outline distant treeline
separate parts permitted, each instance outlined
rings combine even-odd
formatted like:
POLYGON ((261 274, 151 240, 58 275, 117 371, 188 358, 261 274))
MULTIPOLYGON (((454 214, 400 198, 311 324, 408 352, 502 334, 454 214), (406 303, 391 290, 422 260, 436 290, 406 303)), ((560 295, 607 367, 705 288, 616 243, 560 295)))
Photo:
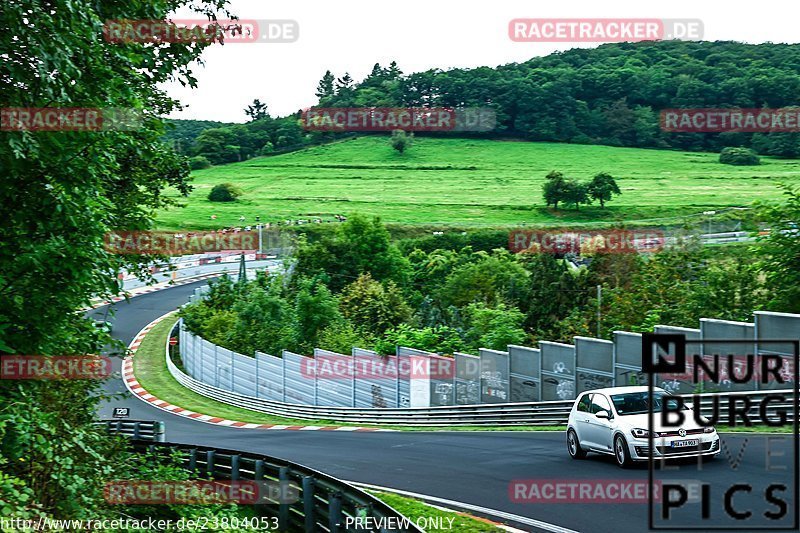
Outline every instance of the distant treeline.
MULTIPOLYGON (((492 107, 497 115, 497 129, 476 136, 619 146, 715 151, 727 146, 747 146, 766 156, 797 157, 800 153, 800 136, 796 133, 671 133, 660 130, 659 113, 661 109, 715 107, 774 108, 800 105, 800 45, 766 43, 756 45, 733 42, 699 42, 667 41, 607 44, 593 49, 576 49, 491 68, 434 70, 404 75, 393 61, 387 68, 376 63, 371 73, 358 84, 345 72, 340 78, 327 71, 316 88, 319 107, 392 106, 492 107)), ((306 132, 298 122, 299 113, 274 120, 264 114, 249 123, 210 129, 198 134, 190 148, 182 143, 183 154, 204 156, 214 163, 235 161, 335 138, 333 133, 306 132)))

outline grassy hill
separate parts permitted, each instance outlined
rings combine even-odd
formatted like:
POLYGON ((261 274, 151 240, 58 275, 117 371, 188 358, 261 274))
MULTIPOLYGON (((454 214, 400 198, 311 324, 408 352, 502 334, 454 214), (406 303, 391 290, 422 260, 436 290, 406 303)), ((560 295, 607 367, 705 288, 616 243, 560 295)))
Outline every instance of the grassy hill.
POLYGON ((755 200, 777 199, 780 195, 777 182, 800 184, 800 161, 764 157, 760 166, 740 167, 718 164, 718 154, 585 145, 461 139, 417 138, 412 148, 402 155, 393 150, 384 136, 359 138, 272 157, 265 157, 193 172, 195 191, 184 202, 188 207, 159 212, 158 226, 165 229, 189 228, 206 229, 236 225, 241 214, 251 223, 258 214, 262 221, 322 217, 357 212, 379 215, 389 223, 487 226, 527 224, 606 223, 624 219, 630 222, 676 217, 719 208, 748 205, 755 200), (540 191, 548 171, 557 170, 583 181, 604 170, 616 177, 623 194, 602 209, 598 206, 554 210, 545 208, 540 191), (213 185, 225 182, 237 183, 245 192, 241 200, 232 204, 212 203, 205 198, 213 185))

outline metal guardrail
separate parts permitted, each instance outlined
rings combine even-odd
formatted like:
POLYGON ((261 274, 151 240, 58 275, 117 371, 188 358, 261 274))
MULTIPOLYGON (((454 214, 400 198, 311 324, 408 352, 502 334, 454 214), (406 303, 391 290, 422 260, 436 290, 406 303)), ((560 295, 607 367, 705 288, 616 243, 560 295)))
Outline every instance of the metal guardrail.
MULTIPOLYGON (((390 525, 380 529, 380 533, 424 533, 415 523, 379 499, 343 481, 313 469, 285 460, 263 455, 218 448, 163 442, 163 423, 156 421, 127 421, 105 420, 97 423, 106 426, 110 432, 135 437, 131 442, 134 450, 140 453, 151 452, 164 459, 174 457, 178 451, 184 467, 196 476, 208 476, 217 480, 249 480, 272 483, 278 486, 296 486, 298 497, 295 502, 256 506, 256 511, 259 515, 277 518, 278 531, 292 531, 342 533, 356 530, 347 526, 347 518, 371 518, 373 523, 390 525), (159 434, 162 440, 156 441, 159 434)), ((357 531, 378 531, 367 527, 359 527, 357 531)))
POLYGON ((417 408, 374 408, 364 409, 348 407, 327 407, 277 402, 240 394, 215 387, 199 381, 189 376, 177 367, 167 355, 167 367, 172 376, 183 386, 203 396, 228 404, 281 417, 309 420, 320 420, 351 423, 425 426, 480 425, 505 426, 524 425, 554 425, 565 424, 574 400, 560 401, 452 406, 417 408))
POLYGON ((127 419, 123 420, 119 419, 101 420, 95 424, 103 427, 110 433, 120 434, 132 437, 133 439, 154 442, 165 442, 165 425, 163 421, 153 421, 135 420, 127 419))

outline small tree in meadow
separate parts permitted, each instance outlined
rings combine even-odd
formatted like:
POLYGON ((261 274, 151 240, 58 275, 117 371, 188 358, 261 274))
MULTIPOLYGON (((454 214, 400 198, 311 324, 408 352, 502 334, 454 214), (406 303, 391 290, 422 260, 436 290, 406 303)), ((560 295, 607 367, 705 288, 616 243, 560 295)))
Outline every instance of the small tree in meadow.
POLYGON ((600 202, 601 208, 604 208, 605 202, 610 201, 613 195, 619 195, 621 192, 614 178, 608 173, 603 172, 594 176, 587 186, 587 190, 589 197, 600 202))
POLYGON ((407 133, 403 130, 393 130, 391 135, 390 142, 391 146, 396 150, 402 154, 406 149, 411 147, 414 137, 413 132, 407 133))

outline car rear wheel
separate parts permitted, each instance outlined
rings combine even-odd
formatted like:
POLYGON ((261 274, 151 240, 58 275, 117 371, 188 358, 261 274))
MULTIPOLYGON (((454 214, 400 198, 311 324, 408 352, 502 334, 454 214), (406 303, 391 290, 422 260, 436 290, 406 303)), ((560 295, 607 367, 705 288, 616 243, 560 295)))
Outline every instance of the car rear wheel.
POLYGON ((573 459, 581 459, 586 458, 587 452, 581 448, 580 443, 578 437, 576 433, 573 429, 569 429, 567 435, 567 445, 568 451, 570 455, 573 459))
POLYGON ((617 464, 622 468, 628 468, 632 462, 627 444, 625 440, 621 435, 617 435, 614 440, 614 454, 617 464))

